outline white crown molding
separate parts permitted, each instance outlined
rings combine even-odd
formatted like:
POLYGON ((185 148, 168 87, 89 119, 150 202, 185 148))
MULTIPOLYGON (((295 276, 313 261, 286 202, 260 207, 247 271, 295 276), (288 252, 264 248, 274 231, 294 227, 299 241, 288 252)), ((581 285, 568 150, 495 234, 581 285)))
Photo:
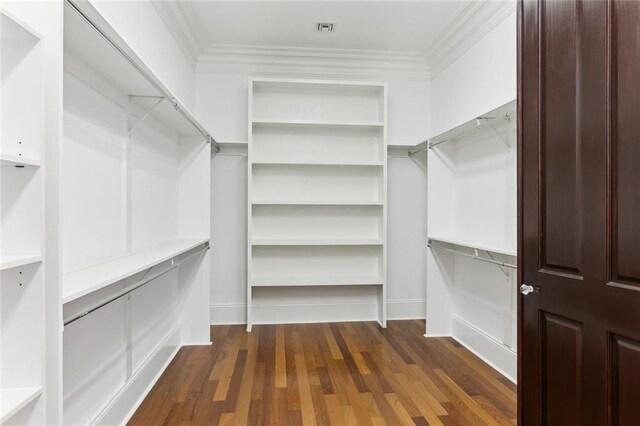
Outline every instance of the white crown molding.
POLYGON ((191 66, 199 72, 245 73, 261 76, 291 76, 351 78, 374 78, 387 77, 413 79, 423 79, 434 78, 515 11, 516 0, 466 0, 455 15, 451 18, 441 33, 424 53, 311 48, 277 46, 233 45, 211 45, 194 8, 194 3, 187 1, 150 0, 191 66))
POLYGON ((426 60, 430 67, 432 79, 436 77, 439 73, 461 56, 516 10, 516 0, 467 0, 464 4, 448 23, 443 31, 429 48, 426 53, 426 60))
POLYGON ((180 49, 191 65, 195 69, 198 58, 210 44, 207 35, 202 26, 191 1, 177 1, 151 0, 151 2, 180 49))
POLYGON ((383 77, 424 80, 429 78, 429 69, 423 56, 417 52, 400 52, 342 49, 270 46, 228 45, 213 45, 202 54, 197 63, 196 71, 204 73, 245 73, 260 76, 267 76, 335 78, 379 78, 383 77))

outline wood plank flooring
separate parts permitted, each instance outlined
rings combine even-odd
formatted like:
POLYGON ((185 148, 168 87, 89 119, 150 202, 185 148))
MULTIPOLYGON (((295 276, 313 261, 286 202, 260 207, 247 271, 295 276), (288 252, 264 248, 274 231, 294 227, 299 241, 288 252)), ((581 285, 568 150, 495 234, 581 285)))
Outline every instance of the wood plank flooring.
POLYGON ((130 421, 131 425, 361 425, 493 425, 516 424, 516 386, 452 339, 423 337, 424 321, 391 321, 386 330, 373 322, 253 326, 253 333, 246 333, 243 326, 212 326, 212 345, 182 348, 130 421))

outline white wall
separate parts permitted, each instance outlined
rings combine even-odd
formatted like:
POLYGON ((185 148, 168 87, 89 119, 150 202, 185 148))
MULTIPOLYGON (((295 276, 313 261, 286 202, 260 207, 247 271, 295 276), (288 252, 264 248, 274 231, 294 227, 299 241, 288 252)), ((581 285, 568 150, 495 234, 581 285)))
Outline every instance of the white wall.
POLYGON ((431 94, 432 94, 431 111, 432 135, 438 134, 461 123, 476 117, 516 98, 516 64, 517 57, 516 34, 516 13, 514 12, 448 67, 439 73, 432 81, 431 94))
MULTIPOLYGON (((448 274, 447 295, 442 296, 451 306, 453 321, 438 329, 427 329, 428 334, 450 334, 515 381, 516 373, 516 347, 515 271, 506 278, 497 267, 456 256, 454 263, 451 256, 439 254, 440 264, 430 261, 429 268, 442 268, 443 276, 448 274)), ((516 99, 517 76, 516 13, 514 12, 432 80, 431 119, 433 136, 516 99)), ((504 234, 495 238, 515 241, 515 146, 508 150, 498 142, 498 161, 486 169, 485 176, 476 174, 458 179, 458 186, 467 185, 466 193, 458 191, 453 197, 466 197, 465 201, 458 200, 455 214, 458 222, 467 223, 476 228, 456 229, 457 237, 464 238, 460 233, 475 233, 472 237, 479 238, 478 226, 505 228, 504 234), (502 202, 481 193, 482 188, 477 185, 496 173, 500 173, 494 185, 502 185, 509 197, 502 202), (486 206, 474 207, 491 201, 500 203, 511 219, 491 213, 493 220, 481 218, 482 212, 491 212, 486 206), (510 182, 504 182, 504 176, 510 176, 510 182), (509 167, 500 166, 506 160, 509 167), (473 218, 463 215, 479 215, 473 218)), ((453 204, 445 199, 455 193, 442 187, 431 186, 431 203, 453 204)), ((473 152, 468 147, 456 154, 459 161, 470 161, 479 164, 488 153, 473 152)), ((442 216, 450 212, 442 211, 437 214, 429 213, 430 235, 437 228, 444 229, 442 216)), ((446 176, 447 169, 437 170, 432 167, 430 175, 446 176)), ((444 303, 440 303, 430 312, 437 317, 444 303)))
MULTIPOLYGON (((426 237, 426 173, 423 159, 414 160, 406 158, 389 158, 388 169, 388 319, 409 318, 424 318, 426 237)), ((212 160, 212 251, 211 323, 244 323, 246 319, 246 220, 247 163, 246 157, 218 155, 212 160)), ((375 287, 338 289, 325 287, 310 289, 289 289, 285 292, 275 289, 257 289, 254 293, 254 316, 256 323, 272 321, 294 322, 377 319, 375 287)), ((196 73, 196 112, 205 127, 212 129, 218 141, 247 141, 248 74, 236 74, 196 73)), ((429 108, 430 82, 423 80, 388 80, 388 140, 390 145, 411 145, 424 140, 429 133, 430 112, 429 108)))
POLYGON ((194 84, 195 72, 182 52, 157 12, 149 0, 121 1, 115 0, 91 0, 92 4, 156 75, 181 101, 190 110, 194 110, 194 84))

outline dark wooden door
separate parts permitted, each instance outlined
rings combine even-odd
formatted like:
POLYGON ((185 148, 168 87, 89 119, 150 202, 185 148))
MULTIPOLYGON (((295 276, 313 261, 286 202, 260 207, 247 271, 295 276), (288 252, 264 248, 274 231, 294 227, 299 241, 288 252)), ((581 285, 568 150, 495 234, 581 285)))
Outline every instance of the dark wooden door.
POLYGON ((536 290, 528 295, 519 294, 519 358, 520 420, 522 425, 640 425, 640 0, 560 0, 550 1, 524 0, 519 3, 519 164, 520 284, 531 285, 536 290))

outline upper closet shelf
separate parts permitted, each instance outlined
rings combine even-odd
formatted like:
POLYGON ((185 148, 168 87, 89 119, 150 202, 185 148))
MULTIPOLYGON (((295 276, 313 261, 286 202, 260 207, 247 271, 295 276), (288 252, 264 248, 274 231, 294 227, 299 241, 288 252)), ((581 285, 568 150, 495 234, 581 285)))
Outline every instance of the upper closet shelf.
POLYGON ((361 245, 370 246, 381 245, 384 243, 379 239, 255 239, 251 241, 253 246, 331 246, 354 245, 361 245))
POLYGON ((42 257, 39 255, 31 255, 27 254, 21 255, 6 255, 0 254, 0 270, 3 270, 26 265, 37 263, 42 261, 42 257))
POLYGON ((383 201, 362 201, 340 200, 315 200, 311 201, 305 200, 306 201, 296 200, 253 200, 250 204, 257 205, 294 205, 292 206, 301 205, 317 205, 340 206, 383 206, 383 201))
POLYGON ((474 250, 478 250, 508 256, 516 257, 517 253, 515 249, 505 248, 484 243, 479 243, 458 238, 452 237, 432 237, 428 237, 428 243, 435 242, 450 244, 474 250))
POLYGON ((145 64, 91 4, 85 1, 67 0, 72 8, 65 8, 65 26, 64 37, 65 48, 77 59, 122 93, 131 97, 131 101, 146 112, 141 115, 140 119, 146 118, 146 114, 153 116, 160 122, 181 135, 202 137, 205 141, 212 144, 212 148, 217 152, 217 144, 208 131, 199 123, 188 109, 162 82, 145 64))
MULTIPOLYGON (((430 149, 441 144, 458 140, 467 137, 480 130, 486 128, 492 128, 497 131, 495 128, 496 125, 503 121, 515 119, 516 105, 516 101, 513 100, 480 116, 476 117, 442 133, 428 139, 427 144, 423 143, 419 145, 425 144, 430 149)), ((419 152, 417 149, 413 153, 419 152)))
POLYGON ((257 120, 255 119, 251 122, 255 125, 282 125, 305 126, 342 126, 365 127, 383 127, 385 122, 380 122, 374 121, 370 122, 364 121, 331 121, 309 120, 257 120))
POLYGON ((62 299, 63 303, 67 303, 145 270, 182 254, 197 247, 208 243, 209 239, 183 239, 165 243, 99 264, 64 274, 63 279, 63 292, 62 299))
POLYGON ((325 166, 323 165, 332 166, 383 166, 385 162, 379 161, 361 161, 317 160, 303 160, 299 161, 294 159, 292 160, 276 160, 272 161, 264 160, 255 160, 251 163, 255 165, 265 164, 270 165, 312 165, 325 166))

